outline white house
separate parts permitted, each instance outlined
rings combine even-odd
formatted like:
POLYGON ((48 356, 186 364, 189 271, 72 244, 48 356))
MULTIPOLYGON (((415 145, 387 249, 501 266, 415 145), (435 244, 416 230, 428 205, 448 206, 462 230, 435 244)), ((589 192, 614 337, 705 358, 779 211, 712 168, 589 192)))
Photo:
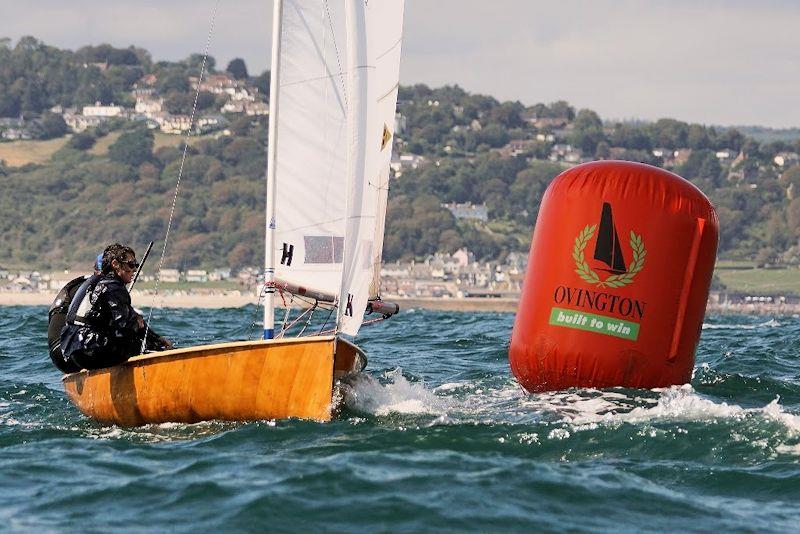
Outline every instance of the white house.
POLYGON ((395 134, 400 134, 404 133, 407 128, 407 118, 400 113, 396 113, 394 123, 395 134))
POLYGON ((781 152, 773 158, 774 163, 780 167, 785 167, 794 165, 800 162, 800 157, 797 153, 781 152))
POLYGON ((87 117, 118 117, 124 115, 124 107, 112 104, 110 105, 103 105, 99 102, 97 102, 92 106, 84 106, 82 112, 83 115, 87 117))
POLYGON ((442 206, 450 211, 456 219, 477 220, 488 221, 488 210, 486 204, 476 205, 468 202, 466 203, 454 203, 442 204, 442 206))
POLYGON ((203 270, 187 270, 186 275, 186 282, 209 282, 209 277, 207 271, 203 270))
POLYGON ((269 105, 263 102, 245 102, 244 108, 247 115, 252 116, 264 116, 269 114, 269 105))
POLYGON ((155 114, 161 112, 163 108, 163 99, 155 99, 147 97, 142 98, 137 98, 134 110, 138 113, 142 114, 150 119, 155 114))
POLYGON ((77 133, 82 132, 89 128, 95 127, 107 120, 107 117, 93 116, 86 116, 66 113, 62 116, 65 122, 72 131, 77 133))
POLYGON ((189 116, 183 115, 167 115, 156 119, 159 123, 162 132, 170 134, 180 134, 189 130, 191 126, 191 121, 189 116))
POLYGON ((160 275, 160 282, 169 282, 173 283, 181 281, 181 277, 180 272, 176 269, 162 269, 160 275))

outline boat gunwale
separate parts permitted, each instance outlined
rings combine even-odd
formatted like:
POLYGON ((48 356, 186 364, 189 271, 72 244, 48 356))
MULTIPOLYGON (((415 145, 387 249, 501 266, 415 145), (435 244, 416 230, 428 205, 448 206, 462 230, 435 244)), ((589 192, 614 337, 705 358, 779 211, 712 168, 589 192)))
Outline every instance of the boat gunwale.
POLYGON ((366 360, 366 355, 363 350, 352 342, 335 335, 310 336, 291 338, 280 338, 264 340, 237 341, 187 347, 138 355, 132 357, 119 365, 91 370, 83 369, 77 372, 63 375, 62 382, 67 382, 76 379, 80 376, 91 376, 109 372, 128 365, 156 363, 156 360, 166 359, 176 356, 189 356, 193 353, 204 350, 235 349, 264 346, 269 345, 306 343, 310 342, 317 343, 334 341, 335 343, 342 342, 350 345, 366 360))

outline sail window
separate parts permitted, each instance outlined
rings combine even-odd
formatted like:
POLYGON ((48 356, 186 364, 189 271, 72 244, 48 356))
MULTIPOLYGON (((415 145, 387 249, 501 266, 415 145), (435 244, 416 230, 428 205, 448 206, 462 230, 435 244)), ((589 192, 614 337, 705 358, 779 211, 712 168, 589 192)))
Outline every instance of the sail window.
POLYGON ((342 263, 343 259, 343 252, 344 238, 336 236, 304 236, 305 254, 304 260, 306 264, 321 264, 342 263))

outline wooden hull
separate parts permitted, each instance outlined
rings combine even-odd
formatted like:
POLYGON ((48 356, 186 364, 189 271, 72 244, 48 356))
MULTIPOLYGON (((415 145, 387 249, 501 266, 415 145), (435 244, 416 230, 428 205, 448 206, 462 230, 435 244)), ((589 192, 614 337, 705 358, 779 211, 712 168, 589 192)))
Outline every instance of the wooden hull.
POLYGON ((62 380, 69 398, 84 414, 104 423, 128 426, 166 422, 196 422, 206 420, 257 420, 295 417, 323 421, 329 421, 339 407, 334 397, 335 382, 346 375, 360 372, 367 363, 361 350, 348 341, 332 336, 237 342, 178 349, 134 357, 119 366, 65 375, 62 380))

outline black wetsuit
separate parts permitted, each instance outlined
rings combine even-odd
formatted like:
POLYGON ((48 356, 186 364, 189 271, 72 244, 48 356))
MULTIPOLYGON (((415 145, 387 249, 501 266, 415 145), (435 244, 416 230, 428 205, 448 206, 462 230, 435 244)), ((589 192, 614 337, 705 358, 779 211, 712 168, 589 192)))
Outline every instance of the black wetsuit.
POLYGON ((71 301, 81 285, 90 276, 86 275, 75 278, 67 283, 58 293, 48 312, 48 338, 49 354, 54 365, 60 370, 65 373, 71 373, 81 370, 73 361, 64 359, 61 347, 60 334, 66 322, 66 317, 71 301))
MULTIPOLYGON (((66 325, 61 334, 61 346, 65 357, 80 368, 93 369, 108 367, 122 363, 132 356, 140 354, 145 329, 139 327, 140 315, 133 309, 127 288, 114 272, 103 275, 94 275, 85 281, 78 290, 70 305, 66 320, 66 325)), ((148 337, 147 350, 164 350, 164 340, 148 329, 148 337)))

